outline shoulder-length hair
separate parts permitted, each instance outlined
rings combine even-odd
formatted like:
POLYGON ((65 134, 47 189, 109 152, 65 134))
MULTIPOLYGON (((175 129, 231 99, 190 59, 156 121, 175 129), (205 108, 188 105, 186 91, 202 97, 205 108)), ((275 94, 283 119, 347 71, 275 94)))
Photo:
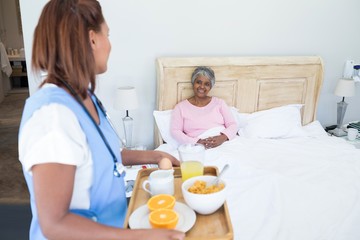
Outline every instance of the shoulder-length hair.
POLYGON ((95 67, 95 61, 90 42, 89 33, 90 29, 96 32, 101 32, 101 24, 105 22, 100 4, 97 0, 52 0, 47 3, 42 12, 35 30, 34 36, 32 56, 32 67, 35 72, 43 71, 47 73, 47 77, 43 83, 53 83, 59 86, 63 86, 61 80, 65 81, 70 84, 78 94, 85 98, 90 84, 90 91, 94 93, 96 76, 95 67))

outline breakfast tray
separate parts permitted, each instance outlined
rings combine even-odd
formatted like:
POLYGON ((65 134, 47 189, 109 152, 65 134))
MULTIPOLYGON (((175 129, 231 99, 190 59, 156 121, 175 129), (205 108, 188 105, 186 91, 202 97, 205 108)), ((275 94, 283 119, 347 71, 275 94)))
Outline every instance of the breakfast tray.
MULTIPOLYGON (((186 240, 199 240, 203 239, 210 240, 233 240, 233 230, 226 201, 223 206, 214 213, 209 215, 201 215, 196 212, 196 221, 194 225, 190 230, 186 232, 186 240)), ((139 207, 147 203, 148 199, 151 197, 149 193, 142 189, 142 185, 145 180, 147 180, 151 172, 157 170, 157 168, 152 168, 148 169, 143 169, 139 171, 136 179, 131 199, 129 205, 124 225, 124 229, 129 228, 129 217, 139 207)), ((175 167, 174 170, 175 197, 177 202, 185 203, 181 190, 182 179, 181 176, 181 171, 179 167, 175 167)), ((218 176, 218 170, 216 167, 208 166, 204 168, 204 175, 211 175, 218 176)))

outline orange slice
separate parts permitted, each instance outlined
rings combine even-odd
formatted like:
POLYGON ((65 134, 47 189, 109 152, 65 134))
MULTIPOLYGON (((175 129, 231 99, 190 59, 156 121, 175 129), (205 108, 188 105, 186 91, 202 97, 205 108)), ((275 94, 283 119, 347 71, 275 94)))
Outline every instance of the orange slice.
POLYGON ((175 228, 177 224, 179 219, 178 215, 174 210, 170 209, 159 209, 152 211, 149 215, 149 221, 152 227, 154 228, 158 228, 173 229, 175 228))
POLYGON ((175 197, 171 195, 165 194, 160 194, 152 197, 148 200, 147 205, 149 210, 152 211, 159 209, 173 209, 174 206, 176 201, 175 197))

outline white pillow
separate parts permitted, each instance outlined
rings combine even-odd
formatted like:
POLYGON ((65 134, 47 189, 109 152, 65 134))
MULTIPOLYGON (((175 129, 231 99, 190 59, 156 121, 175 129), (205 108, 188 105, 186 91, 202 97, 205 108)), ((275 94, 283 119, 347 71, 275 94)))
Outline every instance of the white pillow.
POLYGON ((302 108, 303 104, 293 104, 274 108, 249 114, 246 118, 246 125, 238 131, 239 135, 251 138, 285 138, 302 137, 307 135, 305 131, 302 129, 300 109, 302 108))
POLYGON ((241 127, 242 129, 247 123, 247 116, 251 114, 245 113, 240 113, 237 108, 233 107, 230 107, 231 112, 237 124, 238 128, 238 131, 241 127))
POLYGON ((170 127, 171 117, 172 110, 166 110, 164 111, 154 111, 153 114, 155 121, 160 132, 162 138, 164 142, 165 142, 172 146, 172 147, 177 148, 179 144, 172 136, 170 131, 170 127))
POLYGON ((303 125, 303 129, 307 134, 308 136, 315 137, 328 136, 327 132, 325 130, 321 124, 318 120, 316 120, 312 122, 304 126, 303 125))

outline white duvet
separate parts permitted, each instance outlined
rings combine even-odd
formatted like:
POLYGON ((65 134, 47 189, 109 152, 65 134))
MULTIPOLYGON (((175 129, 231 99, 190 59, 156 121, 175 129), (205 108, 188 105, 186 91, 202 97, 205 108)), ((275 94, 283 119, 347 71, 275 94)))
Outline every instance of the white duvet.
MULTIPOLYGON (((281 139, 254 139, 238 137, 214 149, 206 150, 206 157, 205 166, 217 166, 220 170, 227 162, 231 168, 225 173, 224 179, 229 187, 227 202, 234 231, 234 239, 239 240, 335 240, 360 240, 360 151, 343 139, 327 136, 318 122, 315 122, 304 128, 308 136, 299 138, 281 139)), ((177 151, 165 143, 157 149, 168 152, 178 157, 177 151)))

